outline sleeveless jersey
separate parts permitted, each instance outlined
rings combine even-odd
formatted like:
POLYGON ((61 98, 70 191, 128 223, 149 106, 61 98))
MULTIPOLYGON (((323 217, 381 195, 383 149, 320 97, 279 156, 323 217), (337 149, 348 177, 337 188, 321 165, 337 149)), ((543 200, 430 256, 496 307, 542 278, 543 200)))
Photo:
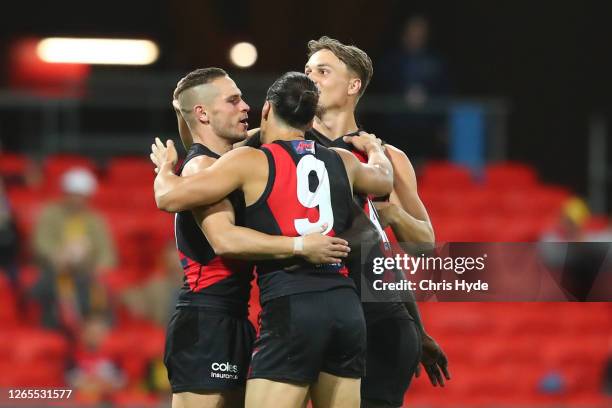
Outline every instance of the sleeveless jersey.
MULTIPOLYGON (((373 204, 373 197, 369 197, 359 194, 355 194, 354 199, 361 207, 379 233, 379 245, 372 248, 371 252, 366 256, 367 262, 363 265, 350 265, 351 276, 355 281, 360 291, 362 290, 362 276, 367 284, 371 286, 373 281, 381 278, 386 281, 392 281, 398 278, 397 271, 388 271, 381 275, 373 275, 372 270, 372 260, 376 257, 394 257, 393 249, 399 247, 397 239, 390 226, 382 229, 378 214, 373 204)), ((363 309, 366 316, 366 321, 373 322, 387 317, 406 316, 408 311, 403 307, 401 296, 394 293, 374 294, 378 301, 363 302, 363 309)), ((342 148, 351 152, 363 163, 367 163, 367 156, 362 152, 356 149, 350 144, 344 141, 342 137, 332 140, 313 128, 306 132, 306 138, 328 147, 342 148)), ((344 135, 351 137, 359 134, 361 130, 344 135)), ((388 200, 388 196, 374 200, 388 200)), ((362 293, 362 297, 367 296, 362 293)))
MULTIPOLYGON (((367 197, 356 194, 355 199, 362 207, 364 211, 370 218, 381 236, 382 243, 387 251, 391 244, 396 244, 398 241, 390 227, 382 228, 377 212, 372 202, 375 201, 388 201, 388 196, 380 198, 367 197)), ((368 159, 364 153, 356 149, 350 144, 344 141, 342 137, 332 141, 322 134, 313 128, 306 133, 306 138, 315 141, 320 144, 327 147, 342 148, 351 152, 363 163, 367 163, 368 159)), ((349 137, 358 135, 361 130, 347 134, 349 137)))
MULTIPOLYGON (((184 274, 183 284, 180 290, 177 306, 182 307, 187 306, 208 307, 247 313, 250 290, 250 282, 253 276, 251 264, 242 260, 225 259, 217 256, 200 229, 191 211, 184 211, 176 214, 175 219, 175 230, 176 244, 184 274)), ((184 166, 192 159, 202 155, 218 159, 220 156, 201 144, 195 142, 190 148, 184 162, 177 173, 182 174, 184 166)), ((241 191, 235 191, 228 197, 235 211, 237 225, 244 225, 244 199, 241 191)))
MULTIPOLYGON (((246 226, 268 234, 294 237, 308 234, 314 230, 319 231, 323 224, 327 224, 327 229, 323 233, 333 236, 349 228, 353 217, 351 209, 352 199, 351 187, 343 162, 337 153, 317 145, 312 141, 294 140, 292 141, 278 141, 260 146, 267 158, 269 169, 268 181, 263 194, 254 204, 246 208, 246 226)), ((275 298, 300 293, 323 291, 338 287, 355 287, 352 279, 348 278, 348 270, 343 263, 336 264, 314 265, 304 262, 298 265, 292 259, 291 263, 275 261, 263 261, 257 263, 258 281, 262 303, 275 298)))

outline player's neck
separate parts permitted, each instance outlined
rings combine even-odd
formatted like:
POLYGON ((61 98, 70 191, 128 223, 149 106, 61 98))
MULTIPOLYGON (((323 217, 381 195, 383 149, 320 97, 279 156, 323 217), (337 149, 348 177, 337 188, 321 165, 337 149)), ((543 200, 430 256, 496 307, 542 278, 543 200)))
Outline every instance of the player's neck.
POLYGON ((232 144, 225 139, 220 137, 215 134, 211 133, 204 133, 200 135, 193 135, 193 143, 199 143, 205 146, 213 152, 219 155, 223 155, 224 154, 232 149, 232 144))
POLYGON ((346 109, 338 110, 330 110, 325 112, 320 115, 316 116, 312 127, 332 141, 349 133, 357 131, 358 127, 355 119, 354 112, 352 108, 347 107, 346 109))
POLYGON ((278 125, 275 123, 270 122, 266 127, 262 134, 264 143, 270 143, 276 140, 295 140, 304 139, 304 132, 298 129, 293 128, 285 126, 278 125))

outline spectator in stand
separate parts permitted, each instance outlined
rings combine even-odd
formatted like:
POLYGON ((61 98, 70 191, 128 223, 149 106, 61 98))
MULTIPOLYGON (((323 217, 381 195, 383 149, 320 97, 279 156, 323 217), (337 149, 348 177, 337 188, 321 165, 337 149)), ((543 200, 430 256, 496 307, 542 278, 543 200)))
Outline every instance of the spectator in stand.
POLYGON ((12 214, 11 208, 4 190, 4 186, 0 178, 0 270, 7 274, 13 291, 14 291, 20 299, 18 258, 19 250, 19 237, 16 224, 12 214))
POLYGON ((131 312, 137 317, 142 317, 155 322, 163 326, 167 325, 169 318, 174 311, 183 274, 183 270, 176 249, 174 241, 167 244, 158 261, 159 266, 149 279, 140 286, 131 288, 125 291, 121 296, 123 301, 131 312))
POLYGON ((569 300, 574 301, 587 301, 597 279, 599 275, 606 267, 606 260, 609 249, 609 243, 604 241, 592 241, 584 228, 592 213, 585 201, 578 197, 572 197, 564 203, 556 227, 542 235, 540 249, 544 264, 556 272, 554 276, 561 288, 566 293, 569 300))
POLYGON ((580 197, 572 197, 565 202, 563 206, 557 223, 552 230, 545 232, 541 239, 547 242, 575 242, 584 241, 585 235, 584 226, 591 216, 590 210, 587 204, 580 197))
POLYGON ((100 347, 109 335, 110 327, 108 320, 104 315, 94 314, 85 319, 78 343, 72 358, 72 367, 68 370, 67 383, 78 393, 81 400, 94 403, 108 401, 110 395, 125 386, 125 377, 112 358, 101 351, 100 347))
POLYGON ((94 312, 109 312, 107 297, 101 285, 96 284, 97 277, 106 269, 115 266, 115 250, 104 219, 88 207, 87 200, 95 191, 97 184, 94 175, 86 169, 75 168, 68 171, 62 176, 61 184, 64 195, 60 201, 48 204, 43 210, 35 226, 34 239, 34 253, 40 265, 42 277, 32 290, 32 296, 41 303, 43 325, 50 328, 61 328, 69 334, 74 335, 84 317, 94 312))
POLYGON ((429 22, 424 16, 418 15, 409 18, 405 21, 400 39, 400 47, 382 59, 377 74, 381 84, 387 92, 394 92, 400 91, 409 105, 417 108, 423 106, 429 97, 438 97, 448 95, 448 79, 446 66, 442 58, 428 48, 429 34, 429 22))
POLYGON ((446 131, 444 126, 446 114, 446 110, 435 105, 432 101, 447 96, 449 92, 449 83, 446 65, 443 59, 429 48, 429 22, 424 16, 419 15, 408 18, 404 23, 399 39, 399 46, 379 59, 375 72, 373 85, 383 92, 393 95, 401 96, 405 102, 405 112, 393 112, 384 115, 384 126, 379 131, 389 143, 406 144, 408 139, 411 147, 409 154, 418 163, 427 158, 443 159, 447 157, 446 131))

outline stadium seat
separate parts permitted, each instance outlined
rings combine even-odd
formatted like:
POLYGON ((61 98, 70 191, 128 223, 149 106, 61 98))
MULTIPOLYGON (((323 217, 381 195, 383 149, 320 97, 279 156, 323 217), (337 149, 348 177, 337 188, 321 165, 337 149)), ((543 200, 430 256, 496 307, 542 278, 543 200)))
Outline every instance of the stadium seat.
POLYGON ((155 177, 154 166, 148 159, 140 157, 119 157, 110 159, 107 169, 106 179, 109 184, 120 186, 147 186, 151 188, 155 177))
POLYGON ((485 168, 484 181, 487 186, 494 189, 507 188, 530 188, 534 186, 538 183, 537 172, 530 166, 522 163, 514 162, 499 162, 501 163, 490 164, 485 168))
POLYGON ((19 314, 16 303, 15 294, 14 294, 7 277, 1 267, 0 270, 0 327, 4 330, 8 330, 19 325, 19 314))
POLYGON ((26 362, 47 361, 64 361, 68 355, 68 342, 63 336, 56 332, 45 330, 32 328, 24 329, 15 330, 11 334, 14 342, 13 357, 16 361, 26 362))
POLYGON ((34 191, 26 188, 13 188, 8 191, 9 199, 19 231, 22 236, 23 242, 29 242, 31 234, 40 213, 40 211, 49 199, 47 195, 38 191, 34 191))
POLYGON ((441 161, 432 161, 423 165, 419 173, 420 174, 419 181, 421 185, 425 185, 429 188, 454 188, 469 187, 474 185, 469 168, 449 162, 441 161))
POLYGON ((116 184, 106 182, 100 185, 91 200, 91 204, 95 207, 104 212, 123 211, 127 208, 132 209, 136 212, 145 211, 158 211, 155 202, 153 190, 153 181, 144 185, 136 185, 132 186, 116 184))
POLYGON ((31 165, 31 160, 27 157, 23 155, 15 153, 8 153, 0 153, 0 176, 4 178, 8 178, 19 177, 23 176, 27 169, 31 165))

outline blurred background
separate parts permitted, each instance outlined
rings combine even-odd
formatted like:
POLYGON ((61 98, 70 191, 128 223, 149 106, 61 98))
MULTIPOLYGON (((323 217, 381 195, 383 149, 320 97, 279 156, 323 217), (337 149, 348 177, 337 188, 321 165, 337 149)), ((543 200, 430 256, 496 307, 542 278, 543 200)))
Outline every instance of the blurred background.
MULTIPOLYGON (((327 35, 363 48, 374 60, 374 78, 357 110, 360 125, 407 152, 417 171, 420 194, 429 211, 438 241, 520 242, 555 241, 611 241, 612 161, 610 82, 612 59, 606 39, 612 38, 612 7, 602 3, 493 2, 321 1, 180 0, 171 1, 12 3, 0 16, 0 387, 59 387, 75 389, 74 406, 168 406, 170 392, 161 358, 165 329, 182 275, 174 247, 171 215, 156 210, 152 195, 153 172, 147 158, 152 137, 179 139, 170 100, 177 80, 197 67, 218 66, 230 71, 251 107, 250 126, 257 127, 266 89, 281 72, 304 69, 308 40, 327 35), (40 41, 50 37, 131 39, 150 41, 121 53, 119 44, 113 44, 112 61, 73 63, 56 53, 72 46, 40 41)), ((407 406, 605 406, 612 392, 612 305, 605 303, 422 303, 426 328, 446 349, 454 378, 444 390, 431 387, 424 378, 416 380, 405 397, 407 406)), ((94 44, 75 50, 78 56, 96 56, 94 44)), ((256 302, 251 309, 252 318, 259 312, 256 302)))

